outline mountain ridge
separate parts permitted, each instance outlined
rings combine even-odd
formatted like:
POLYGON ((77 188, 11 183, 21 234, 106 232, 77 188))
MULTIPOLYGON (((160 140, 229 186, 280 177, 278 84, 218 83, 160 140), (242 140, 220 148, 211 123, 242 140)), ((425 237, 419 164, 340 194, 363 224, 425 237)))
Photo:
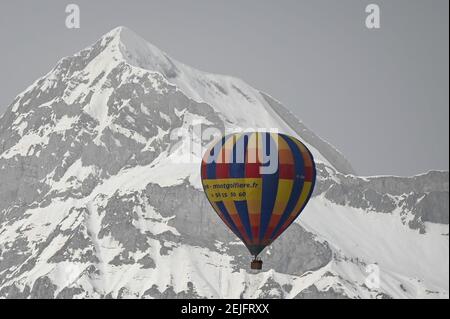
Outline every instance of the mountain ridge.
POLYGON ((155 55, 163 61, 145 60, 147 44, 128 39, 128 49, 121 47, 122 32, 132 32, 125 28, 116 28, 76 55, 64 58, 49 72, 17 97, 0 120, 0 251, 0 297, 12 298, 25 297, 71 298, 76 297, 152 298, 183 297, 314 298, 327 296, 356 298, 403 297, 448 298, 448 172, 432 172, 409 178, 383 177, 360 177, 348 173, 353 169, 342 154, 307 128, 279 103, 239 79, 202 73, 173 60, 168 64, 164 53, 155 55), (302 139, 312 151, 317 161, 318 178, 313 197, 299 219, 272 245, 263 253, 264 269, 258 274, 248 271, 248 255, 242 245, 221 223, 210 207, 201 189, 199 174, 200 150, 210 141, 197 134, 206 128, 215 128, 221 131, 257 128, 274 128, 302 139), (367 266, 378 264, 381 282, 378 287, 367 287, 367 266), (160 63, 161 73, 140 68, 151 63, 160 63), (141 66, 135 66, 122 59, 123 50, 129 53, 128 59, 141 66))

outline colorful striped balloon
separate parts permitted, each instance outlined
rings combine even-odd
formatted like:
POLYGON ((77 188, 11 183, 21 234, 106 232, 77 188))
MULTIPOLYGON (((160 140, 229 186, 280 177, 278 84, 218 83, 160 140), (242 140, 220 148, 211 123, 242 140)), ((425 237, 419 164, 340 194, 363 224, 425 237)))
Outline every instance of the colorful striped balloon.
POLYGON ((303 143, 295 138, 283 134, 255 132, 253 133, 232 134, 224 137, 206 152, 202 160, 201 171, 202 184, 209 202, 222 220, 244 243, 252 255, 257 256, 265 247, 273 242, 299 215, 310 198, 314 188, 316 172, 313 156, 303 143))

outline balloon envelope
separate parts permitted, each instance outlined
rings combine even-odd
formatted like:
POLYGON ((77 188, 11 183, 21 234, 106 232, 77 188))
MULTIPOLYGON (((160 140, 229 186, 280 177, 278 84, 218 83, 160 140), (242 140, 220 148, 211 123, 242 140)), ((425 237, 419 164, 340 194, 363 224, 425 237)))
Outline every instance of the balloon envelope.
POLYGON ((316 170, 312 154, 302 142, 288 135, 273 133, 254 132, 252 133, 232 134, 224 137, 205 153, 201 166, 201 172, 202 184, 206 195, 213 208, 226 225, 242 240, 252 255, 257 256, 265 247, 273 242, 299 215, 310 198, 314 188, 316 176, 316 170))

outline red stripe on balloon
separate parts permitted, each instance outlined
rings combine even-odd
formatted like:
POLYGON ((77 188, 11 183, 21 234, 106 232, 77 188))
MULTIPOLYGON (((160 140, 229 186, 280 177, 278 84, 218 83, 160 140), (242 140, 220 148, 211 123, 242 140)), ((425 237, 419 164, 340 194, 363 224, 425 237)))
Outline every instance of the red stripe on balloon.
POLYGON ((305 167, 305 181, 311 182, 313 178, 313 167, 310 166, 308 167, 309 166, 305 167))
POLYGON ((260 164, 258 163, 246 163, 245 166, 245 177, 250 178, 257 178, 261 177, 260 172, 260 164))
POLYGON ((227 163, 217 163, 216 166, 216 178, 220 179, 223 178, 228 178, 229 176, 229 164, 227 163))
POLYGON ((279 167, 279 178, 282 179, 294 179, 295 175, 295 171, 294 166, 293 164, 280 164, 279 167))
POLYGON ((206 179, 207 178, 207 174, 206 165, 207 165, 205 161, 202 161, 201 166, 201 175, 202 179, 206 179))

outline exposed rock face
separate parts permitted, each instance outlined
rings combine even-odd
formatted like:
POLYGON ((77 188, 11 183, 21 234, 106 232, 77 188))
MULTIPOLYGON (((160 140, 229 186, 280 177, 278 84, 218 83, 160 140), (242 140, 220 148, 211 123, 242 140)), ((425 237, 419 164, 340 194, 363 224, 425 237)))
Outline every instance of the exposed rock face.
POLYGON ((279 103, 238 79, 200 72, 172 59, 125 28, 117 28, 74 56, 62 59, 55 68, 18 96, 0 119, 0 298, 180 298, 239 297, 262 298, 448 297, 448 172, 433 172, 409 178, 393 177, 357 177, 348 162, 337 150, 314 134, 279 103), (248 266, 250 258, 245 248, 214 213, 199 185, 199 151, 210 140, 200 134, 209 128, 221 130, 256 128, 275 128, 285 133, 299 136, 311 149, 317 161, 318 180, 314 195, 299 223, 295 223, 274 243, 263 252, 263 272, 253 273, 248 266), (389 233, 399 242, 408 242, 409 249, 394 245, 387 250, 385 243, 374 239, 380 230, 376 225, 394 229, 389 233), (380 264, 382 283, 376 287, 367 287, 367 266, 373 263, 380 264), (375 226, 364 228, 368 237, 360 236, 356 244, 341 234, 365 227, 369 222, 375 226), (377 247, 366 256, 356 247, 365 245, 377 247), (407 267, 401 271, 388 263, 389 259, 407 267), (436 276, 428 275, 432 266, 436 276))
POLYGON ((391 213, 400 208, 404 215, 410 214, 413 218, 407 222, 410 227, 425 232, 425 222, 444 224, 449 225, 449 177, 448 172, 431 171, 425 174, 408 178, 389 176, 364 178, 332 172, 320 163, 317 167, 320 171, 321 181, 316 189, 316 195, 323 194, 325 198, 339 205, 347 205, 369 211, 391 213))

